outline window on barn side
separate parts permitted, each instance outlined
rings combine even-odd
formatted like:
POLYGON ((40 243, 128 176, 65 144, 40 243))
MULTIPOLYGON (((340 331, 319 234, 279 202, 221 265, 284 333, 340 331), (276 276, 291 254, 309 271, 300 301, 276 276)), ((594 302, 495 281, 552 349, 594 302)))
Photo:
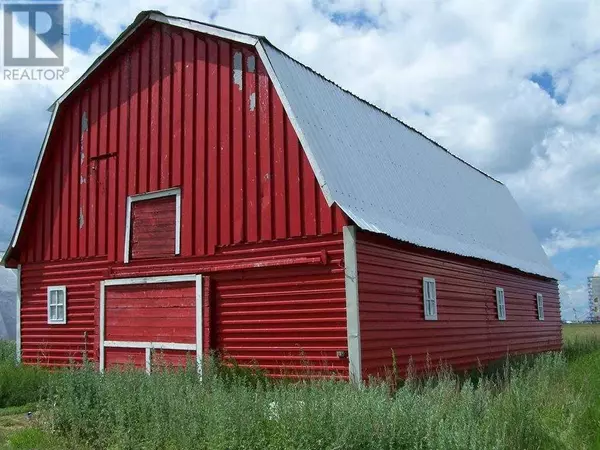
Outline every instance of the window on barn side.
POLYGON ((424 312, 424 316, 425 320, 437 320, 437 303, 436 286, 436 282, 434 278, 423 277, 423 294, 424 312))
POLYGON ((537 293, 536 296, 537 304, 538 320, 543 321, 544 319, 544 309, 543 296, 541 293, 537 293))
POLYGON ((502 321, 506 320, 506 311, 505 300, 504 289, 499 287, 496 287, 496 298, 497 308, 498 320, 502 321))
POLYGON ((127 197, 127 218, 125 234, 124 262, 127 263, 132 260, 168 257, 178 255, 180 251, 181 198, 181 192, 179 188, 164 190, 127 197))
POLYGON ((47 312, 48 316, 47 321, 48 324, 66 324, 66 317, 67 313, 66 308, 66 286, 56 286, 54 287, 48 287, 47 294, 47 312))

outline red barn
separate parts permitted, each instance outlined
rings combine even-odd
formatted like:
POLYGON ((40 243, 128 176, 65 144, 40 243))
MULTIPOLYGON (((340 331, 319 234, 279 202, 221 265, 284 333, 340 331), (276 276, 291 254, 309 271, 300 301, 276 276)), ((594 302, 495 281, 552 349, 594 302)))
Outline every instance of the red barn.
POLYGON ((412 359, 417 369, 441 359, 460 369, 511 354, 561 349, 561 331, 556 273, 506 187, 381 110, 351 94, 280 51, 264 38, 153 12, 143 12, 53 106, 52 117, 14 235, 2 264, 19 269, 19 346, 22 362, 58 366, 89 357, 102 369, 128 360, 150 371, 157 355, 175 363, 191 352, 200 361, 209 350, 217 350, 244 365, 257 364, 275 374, 305 370, 333 372, 356 381, 386 372, 394 355, 401 370, 412 359))

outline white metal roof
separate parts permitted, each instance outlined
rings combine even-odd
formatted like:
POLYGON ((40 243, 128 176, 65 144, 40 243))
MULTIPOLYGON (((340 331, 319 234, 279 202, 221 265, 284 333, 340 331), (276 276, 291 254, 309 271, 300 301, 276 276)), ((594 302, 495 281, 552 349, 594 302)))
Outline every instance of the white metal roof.
MULTIPOLYGON (((92 65, 81 78, 58 99, 53 108, 53 120, 59 106, 94 70, 146 20, 153 20, 254 46, 261 57, 297 133, 329 205, 336 203, 361 228, 425 247, 483 259, 551 278, 559 278, 519 208, 506 187, 451 154, 435 143, 391 116, 341 88, 272 46, 265 38, 149 11, 141 14, 92 65)), ((47 134, 7 255, 16 245, 52 125, 52 119, 47 134)))
POLYGON ((344 90, 265 42, 264 50, 291 111, 303 145, 317 168, 317 175, 330 201, 337 203, 360 228, 425 247, 495 262, 531 273, 553 278, 559 277, 512 196, 505 186, 459 159, 435 143, 391 116, 344 90))

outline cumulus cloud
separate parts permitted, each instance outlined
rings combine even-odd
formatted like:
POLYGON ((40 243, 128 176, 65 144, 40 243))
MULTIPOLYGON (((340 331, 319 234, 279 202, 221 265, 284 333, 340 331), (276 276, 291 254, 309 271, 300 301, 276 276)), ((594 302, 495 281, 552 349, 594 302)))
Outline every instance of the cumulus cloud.
POLYGON ((542 245, 547 255, 550 257, 554 256, 561 252, 580 248, 595 247, 600 247, 600 230, 592 232, 569 232, 555 228, 550 231, 550 236, 544 241, 542 245))
MULTIPOLYGON (((219 0, 170 2, 166 0, 74 0, 70 7, 73 20, 95 31, 100 37, 87 53, 70 46, 67 50, 69 77, 64 83, 0 83, 0 134, 0 188, 2 205, 10 210, 5 220, 14 223, 49 116, 45 108, 90 64, 102 47, 99 43, 111 40, 144 9, 157 9, 169 13, 266 36, 276 45, 344 87, 378 105, 446 146, 449 150, 506 183, 545 244, 546 251, 551 256, 570 249, 599 244, 597 237, 584 230, 600 228, 600 209, 597 205, 600 183, 600 72, 600 2, 545 0, 477 2, 462 0, 439 2, 402 2, 395 0, 219 0)), ((7 242, 9 232, 0 223, 0 242, 7 242)))

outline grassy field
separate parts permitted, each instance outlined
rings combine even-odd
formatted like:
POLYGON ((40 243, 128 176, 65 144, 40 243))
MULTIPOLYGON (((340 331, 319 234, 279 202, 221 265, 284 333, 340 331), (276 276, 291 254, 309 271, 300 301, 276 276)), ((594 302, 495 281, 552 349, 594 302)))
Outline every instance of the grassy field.
POLYGON ((35 391, 40 400, 31 420, 25 417, 26 408, 0 415, 0 441, 6 448, 147 449, 395 449, 400 448, 443 449, 600 449, 600 326, 568 325, 564 329, 565 349, 563 353, 542 355, 526 360, 516 360, 496 374, 463 380, 445 371, 427 380, 410 380, 395 390, 382 383, 359 390, 348 384, 329 380, 299 383, 271 383, 257 374, 234 373, 215 366, 207 367, 203 382, 199 382, 194 370, 156 373, 151 376, 135 371, 114 371, 102 376, 89 369, 57 372, 43 380, 45 388, 35 391))

